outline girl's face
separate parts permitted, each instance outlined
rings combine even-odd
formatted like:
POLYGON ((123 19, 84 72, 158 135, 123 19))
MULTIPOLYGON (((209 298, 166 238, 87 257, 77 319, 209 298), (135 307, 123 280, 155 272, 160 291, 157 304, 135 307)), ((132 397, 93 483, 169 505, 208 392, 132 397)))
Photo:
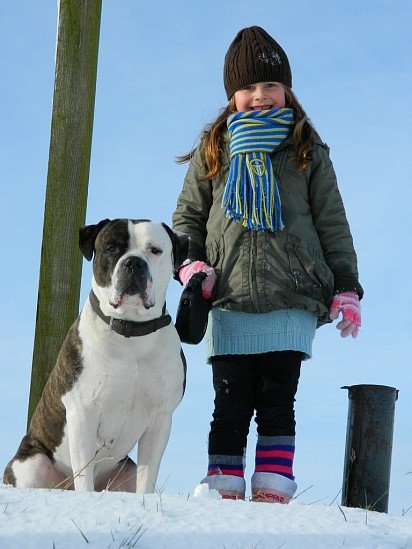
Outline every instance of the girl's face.
POLYGON ((278 108, 284 108, 286 103, 285 96, 285 91, 282 84, 277 82, 258 82, 260 83, 253 84, 235 92, 234 96, 236 111, 241 112, 255 110, 268 110, 278 108))

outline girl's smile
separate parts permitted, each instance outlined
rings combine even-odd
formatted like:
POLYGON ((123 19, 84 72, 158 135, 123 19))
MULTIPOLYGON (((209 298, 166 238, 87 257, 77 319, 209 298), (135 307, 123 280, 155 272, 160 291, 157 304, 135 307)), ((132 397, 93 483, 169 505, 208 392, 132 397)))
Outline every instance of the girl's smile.
POLYGON ((255 110, 267 110, 286 107, 285 92, 282 84, 275 82, 260 82, 245 87, 240 90, 236 91, 234 95, 236 110, 240 112, 255 110))

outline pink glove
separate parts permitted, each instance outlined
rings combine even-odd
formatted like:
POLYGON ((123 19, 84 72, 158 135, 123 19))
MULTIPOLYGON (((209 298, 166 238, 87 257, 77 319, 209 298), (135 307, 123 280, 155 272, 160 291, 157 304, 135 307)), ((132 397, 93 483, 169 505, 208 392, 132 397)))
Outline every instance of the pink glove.
POLYGON ((200 261, 195 261, 191 263, 180 268, 179 273, 179 278, 182 283, 186 285, 195 273, 204 272, 207 276, 202 282, 202 294, 205 299, 210 299, 212 296, 212 291, 217 278, 215 270, 204 262, 200 261))
POLYGON ((354 338, 357 337, 361 323, 361 309, 358 294, 354 291, 349 291, 347 292, 335 294, 330 308, 329 315, 331 319, 337 319, 341 311, 343 319, 336 325, 337 329, 341 330, 341 336, 346 337, 350 335, 354 338))

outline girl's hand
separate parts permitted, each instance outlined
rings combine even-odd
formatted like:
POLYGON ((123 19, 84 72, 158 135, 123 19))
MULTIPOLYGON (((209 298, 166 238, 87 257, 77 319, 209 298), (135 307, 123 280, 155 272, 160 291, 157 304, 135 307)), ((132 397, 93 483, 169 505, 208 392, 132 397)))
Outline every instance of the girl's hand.
POLYGON ((206 273, 206 278, 202 282, 202 294, 205 299, 210 299, 212 296, 212 291, 217 278, 215 270, 204 262, 200 261, 195 261, 191 263, 180 268, 179 273, 179 278, 181 282, 185 285, 189 282, 190 279, 195 273, 202 272, 206 273))
POLYGON ((341 336, 346 337, 350 335, 354 338, 357 337, 361 323, 361 309, 358 294, 354 291, 349 291, 347 292, 335 294, 330 308, 329 315, 331 319, 337 319, 341 311, 343 319, 336 325, 337 329, 341 330, 341 336))

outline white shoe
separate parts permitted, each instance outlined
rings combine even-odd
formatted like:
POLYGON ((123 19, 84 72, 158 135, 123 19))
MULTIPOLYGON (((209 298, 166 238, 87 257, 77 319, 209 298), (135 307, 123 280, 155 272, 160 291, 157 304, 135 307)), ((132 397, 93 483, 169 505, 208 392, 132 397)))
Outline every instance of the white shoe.
POLYGON ((291 500, 297 489, 297 484, 292 480, 276 473, 259 472, 253 474, 251 481, 252 493, 252 501, 257 502, 279 503, 286 504, 291 500))
POLYGON ((243 477, 239 477, 232 475, 227 475, 220 474, 216 475, 211 475, 204 478, 201 482, 203 484, 207 484, 210 490, 217 490, 222 497, 222 499, 234 499, 232 500, 240 499, 244 500, 245 498, 246 483, 243 477))

